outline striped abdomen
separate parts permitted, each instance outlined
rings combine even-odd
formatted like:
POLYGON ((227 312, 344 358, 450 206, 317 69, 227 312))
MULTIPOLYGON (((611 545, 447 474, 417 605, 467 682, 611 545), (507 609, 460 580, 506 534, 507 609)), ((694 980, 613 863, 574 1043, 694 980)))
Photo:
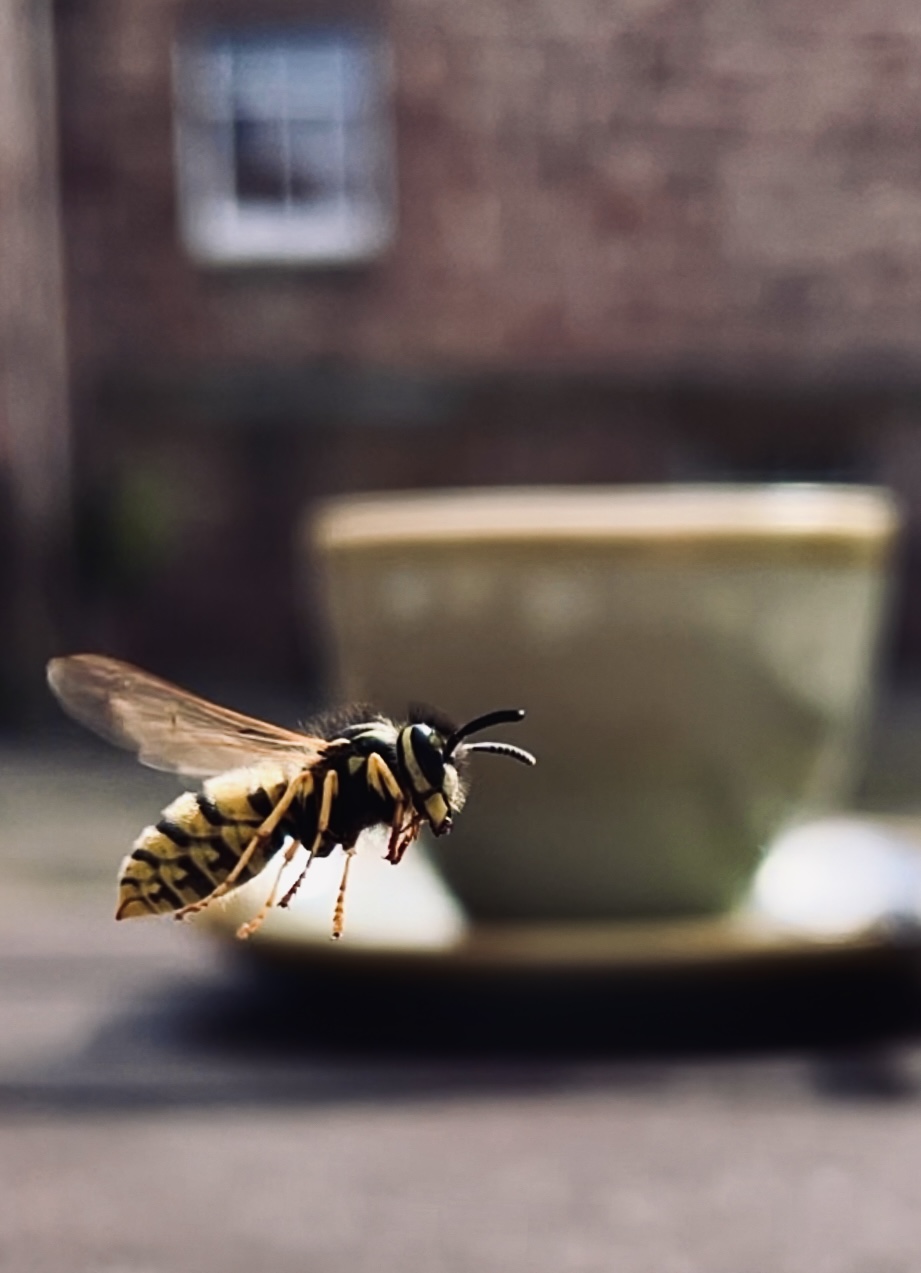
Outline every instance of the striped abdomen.
MULTIPOLYGON (((230 771, 205 781, 202 793, 185 792, 168 806, 156 826, 145 827, 122 864, 116 918, 121 919, 176 910, 205 898, 229 875, 252 838, 286 790, 297 769, 273 764, 230 771)), ((292 829, 289 819, 284 819, 269 844, 256 850, 236 882, 242 884, 259 873, 292 829)))

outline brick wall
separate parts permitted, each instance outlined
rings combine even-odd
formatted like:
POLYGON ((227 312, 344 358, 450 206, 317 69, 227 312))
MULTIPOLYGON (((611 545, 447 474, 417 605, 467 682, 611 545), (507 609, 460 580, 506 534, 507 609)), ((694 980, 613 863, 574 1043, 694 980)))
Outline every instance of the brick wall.
POLYGON ((201 12, 193 0, 62 0, 59 17, 64 163, 75 357, 82 368, 235 360, 282 362, 326 357, 402 366, 630 365, 656 369, 693 362, 744 370, 777 362, 807 372, 886 357, 911 363, 921 342, 921 10, 904 0, 800 0, 390 0, 382 15, 396 56, 399 234, 387 259, 363 269, 295 274, 198 269, 183 257, 175 232, 169 50, 181 22, 201 12))

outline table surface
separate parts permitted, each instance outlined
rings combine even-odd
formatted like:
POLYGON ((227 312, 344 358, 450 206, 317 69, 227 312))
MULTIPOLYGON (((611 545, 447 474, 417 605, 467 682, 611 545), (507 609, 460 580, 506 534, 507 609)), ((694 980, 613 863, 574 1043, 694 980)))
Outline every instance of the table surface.
MULTIPOLYGON (((413 1273, 417 1270, 616 1270, 620 1273, 913 1273, 921 1268, 921 1051, 910 1036, 837 1049, 576 1057, 562 1048, 551 1055, 428 1055, 418 1049, 326 1048, 301 1027, 288 1048, 219 1024, 258 990, 218 947, 182 926, 157 922, 116 925, 111 920, 113 868, 144 822, 175 792, 175 783, 94 749, 54 746, 0 749, 2 928, 0 932, 0 1269, 26 1273, 156 1273, 181 1270, 413 1273)), ((305 981, 286 1007, 293 1020, 309 1028, 312 997, 305 981)))

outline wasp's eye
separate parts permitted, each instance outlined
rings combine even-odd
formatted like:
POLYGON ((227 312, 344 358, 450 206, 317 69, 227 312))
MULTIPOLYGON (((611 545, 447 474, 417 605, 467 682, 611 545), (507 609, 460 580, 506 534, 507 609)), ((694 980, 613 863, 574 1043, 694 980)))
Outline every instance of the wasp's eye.
POLYGON ((444 762, 441 749, 434 745, 432 740, 433 732, 429 726, 413 725, 403 732, 402 737, 406 751, 406 757, 413 775, 413 785, 420 791, 426 786, 436 791, 441 789, 444 773, 444 762))

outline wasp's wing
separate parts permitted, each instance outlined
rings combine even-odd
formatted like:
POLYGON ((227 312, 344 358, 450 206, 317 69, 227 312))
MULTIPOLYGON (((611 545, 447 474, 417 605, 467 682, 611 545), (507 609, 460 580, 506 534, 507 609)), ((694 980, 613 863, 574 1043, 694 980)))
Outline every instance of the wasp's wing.
POLYGON ((141 762, 153 768, 201 778, 261 760, 292 758, 306 765, 320 757, 327 745, 323 739, 278 727, 218 706, 128 664, 104 656, 78 655, 52 660, 48 666, 48 682, 68 714, 109 741, 135 752, 141 762))

